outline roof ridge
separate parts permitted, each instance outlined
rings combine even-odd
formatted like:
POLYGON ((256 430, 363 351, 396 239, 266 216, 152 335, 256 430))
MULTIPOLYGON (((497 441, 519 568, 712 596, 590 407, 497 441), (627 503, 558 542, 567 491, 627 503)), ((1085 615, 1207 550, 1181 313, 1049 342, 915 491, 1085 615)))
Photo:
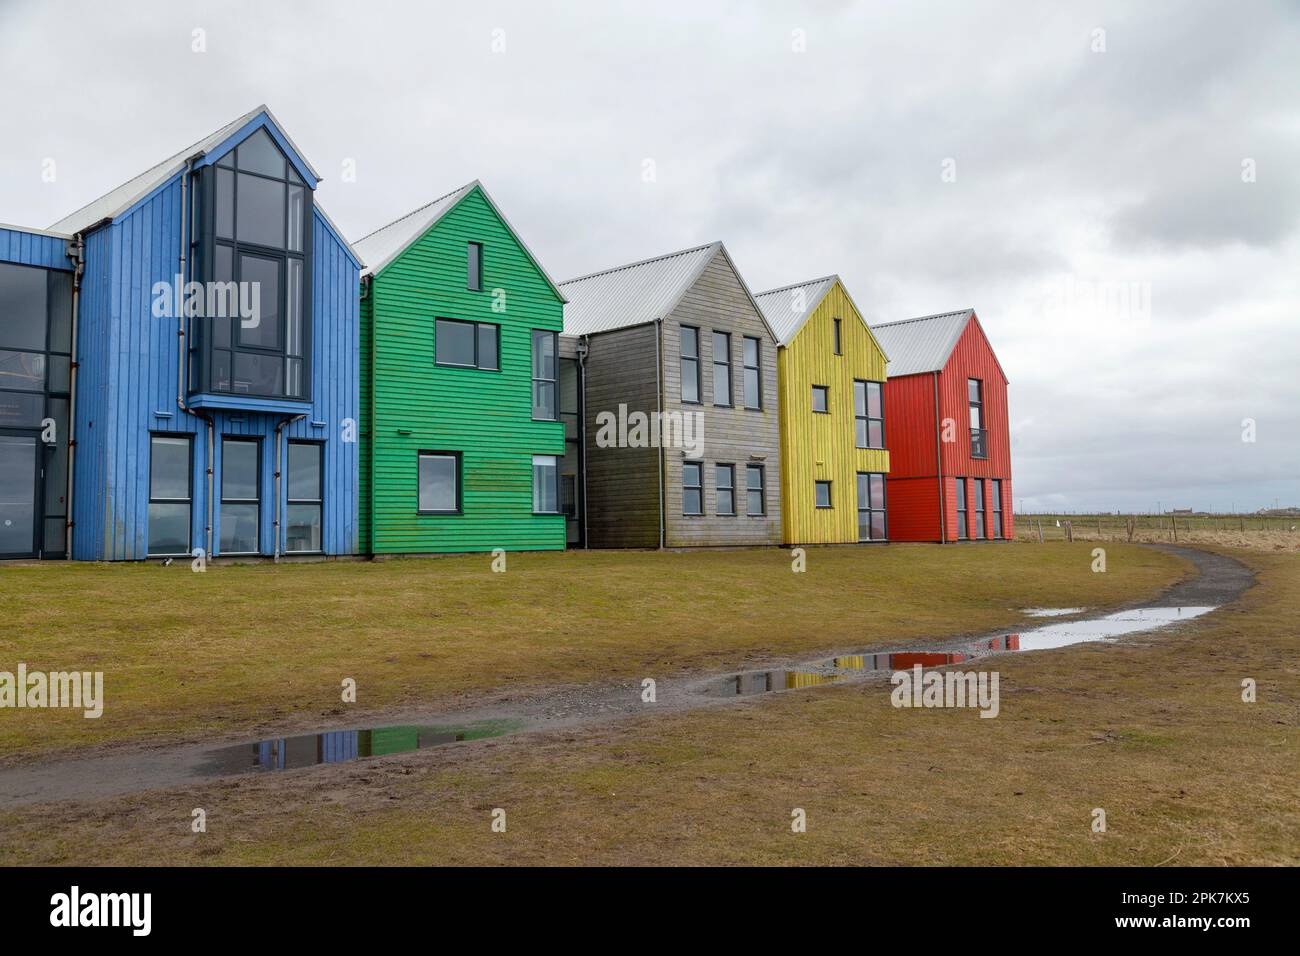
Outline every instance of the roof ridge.
POLYGON ((571 279, 560 282, 561 286, 591 279, 595 277, 638 267, 662 260, 697 252, 713 247, 721 247, 723 243, 719 240, 692 247, 605 269, 571 279))
POLYGON ((481 183, 476 179, 457 187, 445 194, 436 198, 384 225, 359 238, 354 242, 359 243, 443 201, 457 193, 463 191, 481 183))
POLYGON ((874 323, 871 327, 878 328, 916 322, 962 314, 969 312, 974 312, 974 308, 963 308, 945 312, 882 323, 874 323))
POLYGON ((206 140, 222 130, 248 119, 264 111, 270 112, 265 104, 259 104, 254 110, 247 112, 236 119, 222 125, 202 136, 187 147, 171 154, 135 175, 104 191, 88 202, 56 220, 56 224, 72 218, 99 202, 111 194, 167 165, 176 161, 177 157, 184 157, 206 140))
POLYGON ((775 288, 762 292, 754 294, 755 299, 796 288, 815 284, 829 280, 838 280, 838 274, 830 274, 824 276, 775 288))

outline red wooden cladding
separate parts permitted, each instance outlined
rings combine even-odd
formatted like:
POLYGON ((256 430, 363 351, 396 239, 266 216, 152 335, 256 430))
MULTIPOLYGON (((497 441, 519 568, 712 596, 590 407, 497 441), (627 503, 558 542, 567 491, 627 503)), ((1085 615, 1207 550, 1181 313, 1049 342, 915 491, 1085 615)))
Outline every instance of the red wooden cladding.
POLYGON ((985 539, 995 539, 992 480, 1001 480, 1002 537, 1009 540, 1014 535, 1007 381, 977 318, 972 316, 942 370, 889 378, 885 387, 886 433, 891 460, 887 502, 890 540, 898 541, 923 541, 958 540, 956 478, 966 478, 968 528, 975 538, 975 478, 986 479, 983 483, 985 539), (972 457, 967 380, 974 378, 982 382, 983 423, 987 433, 987 458, 972 457), (936 468, 936 441, 942 462, 944 516, 940 516, 940 485, 936 468))

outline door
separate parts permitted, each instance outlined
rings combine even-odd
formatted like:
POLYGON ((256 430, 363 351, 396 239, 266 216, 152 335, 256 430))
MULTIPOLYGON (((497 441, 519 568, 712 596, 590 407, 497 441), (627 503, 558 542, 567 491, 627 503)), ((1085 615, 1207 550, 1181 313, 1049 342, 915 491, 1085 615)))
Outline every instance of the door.
POLYGON ((31 558, 37 556, 37 510, 39 485, 39 435, 4 431, 0 435, 0 558, 31 558))

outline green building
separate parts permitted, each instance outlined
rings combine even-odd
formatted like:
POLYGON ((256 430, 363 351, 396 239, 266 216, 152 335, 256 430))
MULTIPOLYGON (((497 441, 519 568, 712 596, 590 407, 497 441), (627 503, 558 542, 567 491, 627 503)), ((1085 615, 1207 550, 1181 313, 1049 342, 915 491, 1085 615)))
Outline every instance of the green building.
POLYGON ((563 549, 566 543, 566 509, 573 509, 572 495, 561 494, 560 467, 567 445, 560 415, 558 335, 562 328, 565 298, 477 180, 418 209, 354 243, 363 262, 360 329, 361 381, 359 532, 362 552, 376 554, 563 549))

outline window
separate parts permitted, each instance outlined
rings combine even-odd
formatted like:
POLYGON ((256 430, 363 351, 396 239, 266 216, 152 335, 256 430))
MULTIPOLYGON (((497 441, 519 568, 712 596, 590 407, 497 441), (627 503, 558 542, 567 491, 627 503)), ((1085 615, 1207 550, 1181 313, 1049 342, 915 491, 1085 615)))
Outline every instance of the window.
POLYGON ((765 516, 764 475, 764 465, 746 465, 746 480, 747 512, 748 516, 765 516))
POLYGON ((467 245, 467 290, 472 291, 482 291, 482 244, 470 241, 467 245))
POLYGON ((461 512, 460 484, 461 456, 457 453, 421 452, 418 456, 418 512, 425 514, 457 514, 461 512))
POLYGON ((748 409, 758 410, 762 408, 760 363, 761 343, 758 338, 744 337, 742 341, 743 385, 743 406, 748 409))
POLYGON ((982 392, 982 382, 977 379, 968 379, 968 399, 970 420, 971 452, 972 457, 978 459, 987 459, 987 434, 984 424, 982 392))
POLYGON ((196 216, 203 229, 196 277, 210 281, 202 317, 194 320, 192 332, 192 390, 274 398, 310 399, 310 286, 309 277, 312 192, 266 129, 259 129, 213 166, 201 170, 196 191, 206 209, 196 216))
POLYGON ((260 549, 260 444, 258 440, 223 438, 222 443, 220 527, 220 551, 225 554, 257 554, 260 549))
POLYGON ((532 456, 533 474, 533 512, 540 514, 560 514, 558 471, 559 473, 557 456, 532 456))
POLYGON ((712 332, 713 364, 713 405, 729 407, 733 405, 731 381, 730 335, 726 333, 712 332))
POLYGON ((189 554, 191 537, 192 473, 192 438, 179 436, 151 435, 150 486, 148 512, 148 555, 174 555, 189 554))
POLYGON ((985 513, 985 502, 984 497, 985 483, 984 479, 975 479, 973 483, 975 499, 974 516, 974 538, 983 540, 986 536, 985 513))
POLYGON ((716 464, 715 469, 716 513, 721 516, 735 516, 735 501, 734 492, 735 472, 734 465, 728 464, 716 464))
POLYGON ((833 332, 834 354, 838 355, 842 355, 842 324, 840 318, 833 318, 833 332))
POLYGON ((699 356, 699 329, 682 325, 679 330, 680 358, 680 379, 681 401, 685 403, 697 404, 701 402, 700 395, 701 390, 699 356))
POLYGON ((830 509, 832 506, 831 493, 831 486, 832 482, 828 480, 817 480, 815 483, 815 507, 819 509, 830 509))
POLYGON ((854 381, 855 442, 857 448, 884 449, 884 440, 883 396, 881 382, 854 381))
POLYGON ((1000 540, 1003 536, 1002 513, 1002 481, 995 479, 991 481, 992 503, 992 537, 1000 540))
POLYGON ((532 338, 533 420, 558 421, 557 393, 558 389, 558 336, 555 332, 540 330, 533 330, 532 338))
POLYGON ((322 552, 322 520, 323 490, 322 471, 323 445, 317 442, 289 441, 287 450, 285 474, 286 483, 285 548, 286 552, 322 552))
POLYGON ((812 411, 819 413, 828 413, 828 387, 821 385, 812 385, 812 411))
POLYGON ((491 323, 480 323, 438 318, 435 322, 435 361, 437 365, 499 371, 499 327, 491 323))
POLYGON ((683 490, 683 515, 703 515, 702 473, 702 462, 684 462, 682 482, 683 490))
POLYGON ((886 488, 886 481, 884 473, 857 473, 857 484, 858 533, 860 542, 887 540, 886 488))
POLYGON ((962 478, 955 479, 956 490, 957 522, 957 538, 962 539, 969 539, 969 531, 967 517, 967 492, 966 479, 962 478))

